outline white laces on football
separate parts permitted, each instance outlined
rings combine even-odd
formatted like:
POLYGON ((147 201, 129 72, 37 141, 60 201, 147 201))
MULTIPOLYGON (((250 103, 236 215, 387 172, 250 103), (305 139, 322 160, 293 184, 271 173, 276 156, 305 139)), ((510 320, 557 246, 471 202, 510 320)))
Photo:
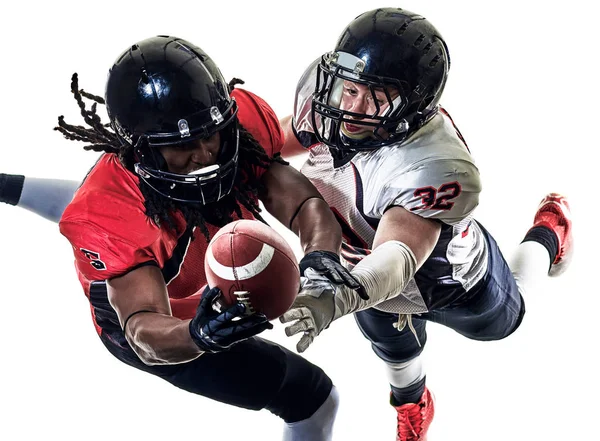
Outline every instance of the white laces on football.
POLYGON ((398 314, 398 321, 392 324, 395 329, 399 332, 403 330, 408 323, 409 328, 414 336, 420 348, 421 344, 416 331, 412 322, 412 314, 398 314))

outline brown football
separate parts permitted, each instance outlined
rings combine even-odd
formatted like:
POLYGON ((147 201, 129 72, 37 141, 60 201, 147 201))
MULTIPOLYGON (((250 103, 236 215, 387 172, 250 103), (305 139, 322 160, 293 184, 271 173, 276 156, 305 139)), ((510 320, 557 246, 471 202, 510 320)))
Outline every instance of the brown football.
POLYGON ((221 288, 226 306, 239 302, 245 303, 249 312, 262 312, 270 320, 276 319, 288 310, 299 291, 300 279, 298 264, 293 251, 285 239, 272 228, 257 220, 237 220, 220 229, 210 242, 205 257, 205 269, 208 286, 221 288))

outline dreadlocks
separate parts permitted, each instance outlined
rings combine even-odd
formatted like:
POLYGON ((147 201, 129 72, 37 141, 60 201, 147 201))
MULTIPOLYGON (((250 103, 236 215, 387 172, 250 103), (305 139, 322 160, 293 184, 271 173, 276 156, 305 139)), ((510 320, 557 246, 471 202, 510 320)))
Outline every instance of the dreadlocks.
MULTIPOLYGON (((233 221, 233 214, 242 219, 242 210, 240 204, 259 220, 263 221, 257 199, 262 186, 252 169, 253 165, 266 170, 273 161, 288 164, 278 155, 271 159, 262 147, 250 133, 240 125, 239 136, 239 169, 231 192, 219 201, 206 205, 190 203, 181 203, 163 196, 148 186, 143 180, 139 181, 140 189, 144 198, 145 214, 159 224, 164 223, 171 228, 175 229, 173 214, 177 211, 182 212, 188 228, 198 226, 208 241, 210 238, 206 222, 219 227, 233 221)), ((133 172, 134 159, 132 146, 122 144, 108 123, 104 125, 97 113, 97 104, 105 104, 104 98, 79 90, 77 73, 74 73, 71 80, 71 91, 80 109, 80 113, 89 127, 77 126, 66 123, 62 114, 58 119, 58 126, 54 128, 63 134, 66 139, 90 143, 82 148, 117 155, 124 167, 133 172), (85 106, 84 98, 94 101, 90 109, 85 106)), ((243 84, 242 80, 235 78, 229 84, 230 92, 238 84, 243 84)))

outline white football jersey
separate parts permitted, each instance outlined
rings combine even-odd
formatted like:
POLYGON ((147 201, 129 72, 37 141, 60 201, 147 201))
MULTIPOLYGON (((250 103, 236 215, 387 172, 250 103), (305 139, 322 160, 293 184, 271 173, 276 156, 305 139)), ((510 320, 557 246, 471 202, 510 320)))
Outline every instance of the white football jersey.
POLYGON ((342 256, 350 268, 370 252, 379 220, 390 206, 400 206, 417 215, 439 221, 442 226, 440 237, 432 253, 407 286, 401 296, 379 304, 375 307, 388 312, 417 313, 444 305, 459 298, 485 275, 487 267, 487 244, 482 232, 471 216, 477 205, 481 186, 479 173, 464 141, 447 113, 442 109, 430 121, 404 141, 370 151, 351 154, 340 160, 334 158, 326 145, 317 142, 312 126, 311 97, 314 85, 314 63, 298 84, 293 125, 297 138, 309 151, 309 157, 300 171, 316 186, 333 211, 342 227, 344 238, 342 256))

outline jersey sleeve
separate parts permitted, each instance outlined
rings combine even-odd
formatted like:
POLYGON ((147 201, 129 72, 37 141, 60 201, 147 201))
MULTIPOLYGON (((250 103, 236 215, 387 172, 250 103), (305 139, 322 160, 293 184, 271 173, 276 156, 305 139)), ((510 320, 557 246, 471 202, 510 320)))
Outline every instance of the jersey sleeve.
POLYGON ((168 251, 160 237, 160 228, 146 216, 143 197, 133 176, 124 170, 115 155, 103 155, 88 175, 65 210, 59 223, 60 232, 69 240, 73 250, 77 269, 81 275, 91 281, 109 279, 126 273, 139 266, 154 262, 163 262, 159 258, 165 256, 168 251))
POLYGON ((386 209, 392 206, 400 206, 424 218, 436 219, 451 225, 457 224, 469 216, 478 205, 481 186, 479 171, 473 163, 465 161, 450 159, 440 159, 413 165, 411 169, 392 173, 386 184, 382 189, 382 193, 378 199, 381 203, 376 209, 381 217, 386 209))
POLYGON ((312 116, 312 98, 315 88, 317 73, 317 67, 321 58, 319 57, 306 69, 299 81, 297 86, 294 107, 294 111, 292 119, 292 128, 300 144, 306 148, 310 147, 318 142, 314 131, 312 116))
POLYGON ((272 157, 281 151, 284 141, 284 135, 278 119, 274 111, 266 101, 254 94, 243 89, 235 88, 232 94, 238 105, 238 119, 240 123, 260 144, 264 149, 268 156, 272 157))
POLYGON ((98 280, 105 280, 122 275, 138 267, 148 264, 156 264, 156 259, 150 247, 146 247, 135 244, 125 237, 108 231, 100 226, 92 224, 88 222, 63 220, 60 224, 60 231, 69 241, 73 249, 77 270, 87 279, 91 281, 98 280))

